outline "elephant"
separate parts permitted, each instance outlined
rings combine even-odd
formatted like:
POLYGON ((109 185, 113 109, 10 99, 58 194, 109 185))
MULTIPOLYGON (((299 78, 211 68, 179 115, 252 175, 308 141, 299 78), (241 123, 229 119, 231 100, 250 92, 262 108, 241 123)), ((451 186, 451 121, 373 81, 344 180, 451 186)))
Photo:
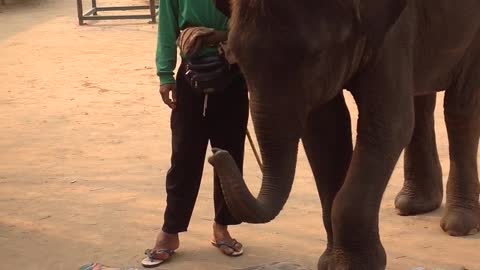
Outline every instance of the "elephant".
POLYGON ((318 262, 318 270, 347 269, 385 269, 388 260, 379 235, 379 209, 384 192, 401 153, 405 148, 405 183, 395 202, 400 214, 407 215, 427 212, 439 207, 443 197, 442 172, 436 148, 433 114, 437 92, 445 91, 444 114, 449 142, 450 169, 447 184, 446 209, 440 224, 444 231, 457 237, 478 232, 480 228, 479 182, 477 163, 480 123, 480 0, 420 0, 230 0, 216 0, 217 7, 230 17, 229 46, 245 77, 250 94, 251 113, 263 162, 261 189, 256 198, 250 191, 229 153, 217 148, 209 160, 220 177, 225 200, 235 218, 248 223, 265 223, 274 219, 286 203, 294 180, 299 142, 301 138, 317 185, 328 243, 318 262), (359 111, 356 140, 353 146, 350 115, 345 102, 343 88, 351 92, 359 111))

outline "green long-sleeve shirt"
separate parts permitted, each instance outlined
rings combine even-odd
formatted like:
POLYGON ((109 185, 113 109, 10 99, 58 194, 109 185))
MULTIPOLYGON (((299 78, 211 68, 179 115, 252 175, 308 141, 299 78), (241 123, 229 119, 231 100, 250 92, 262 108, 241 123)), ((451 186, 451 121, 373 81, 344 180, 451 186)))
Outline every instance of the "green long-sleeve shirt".
MULTIPOLYGON (((166 84, 175 83, 174 74, 174 70, 176 65, 177 53, 176 40, 181 30, 190 27, 201 26, 211 28, 220 31, 226 31, 228 26, 228 18, 215 8, 212 0, 160 0, 159 5, 159 22, 157 48, 156 55, 157 75, 159 76, 161 85, 166 84)), ((216 49, 206 48, 199 54, 204 55, 217 53, 216 49)))

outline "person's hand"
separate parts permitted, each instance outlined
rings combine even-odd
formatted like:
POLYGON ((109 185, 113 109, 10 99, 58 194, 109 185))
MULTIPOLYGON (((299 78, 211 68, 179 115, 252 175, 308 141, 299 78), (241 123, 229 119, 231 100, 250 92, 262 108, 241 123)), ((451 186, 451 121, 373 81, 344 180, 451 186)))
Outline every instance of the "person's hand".
POLYGON ((194 55, 204 46, 202 39, 215 33, 214 29, 203 27, 191 27, 183 30, 180 34, 177 40, 177 45, 180 49, 181 53, 187 57, 190 57, 194 55))
POLYGON ((176 85, 174 84, 164 84, 166 85, 161 85, 159 91, 161 96, 164 103, 172 109, 172 110, 176 108, 176 85), (171 92, 171 96, 170 98, 170 94, 171 92))

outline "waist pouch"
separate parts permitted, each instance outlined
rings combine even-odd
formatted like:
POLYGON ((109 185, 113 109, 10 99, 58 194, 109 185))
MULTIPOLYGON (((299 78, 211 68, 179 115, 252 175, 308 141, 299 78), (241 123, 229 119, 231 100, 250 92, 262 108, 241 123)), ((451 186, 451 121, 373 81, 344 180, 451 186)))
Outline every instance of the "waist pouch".
POLYGON ((239 68, 236 64, 229 64, 224 57, 216 55, 218 56, 213 56, 194 58, 186 60, 186 67, 185 76, 192 89, 199 94, 216 94, 224 92, 229 85, 236 79, 240 78, 241 74, 239 68))

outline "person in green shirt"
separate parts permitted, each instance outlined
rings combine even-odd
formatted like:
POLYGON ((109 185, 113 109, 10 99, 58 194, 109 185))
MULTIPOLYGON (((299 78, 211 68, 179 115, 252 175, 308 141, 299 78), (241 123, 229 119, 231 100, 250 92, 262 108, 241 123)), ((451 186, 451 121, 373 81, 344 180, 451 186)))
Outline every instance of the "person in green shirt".
MULTIPOLYGON (((219 51, 213 46, 227 39, 228 18, 216 9, 212 0, 159 0, 159 24, 156 61, 157 71, 160 81, 160 93, 164 103, 172 109, 171 119, 172 145, 171 167, 166 177, 167 204, 164 215, 164 223, 153 248, 146 251, 147 258, 141 263, 145 266, 155 266, 169 259, 179 247, 179 233, 187 231, 200 185, 208 142, 210 141, 211 146, 227 150, 232 154, 239 168, 243 168, 244 145, 248 118, 248 100, 247 87, 241 75, 229 85, 226 90, 214 95, 206 96, 194 91, 185 78, 186 67, 185 61, 189 55, 199 57, 217 55, 219 51), (177 40, 178 38, 182 60, 175 79, 174 73, 177 58, 177 40)), ((214 202, 215 214, 212 244, 225 254, 231 256, 240 256, 243 252, 243 246, 229 235, 228 226, 241 223, 232 217, 223 197, 218 176, 214 174, 214 202)))

